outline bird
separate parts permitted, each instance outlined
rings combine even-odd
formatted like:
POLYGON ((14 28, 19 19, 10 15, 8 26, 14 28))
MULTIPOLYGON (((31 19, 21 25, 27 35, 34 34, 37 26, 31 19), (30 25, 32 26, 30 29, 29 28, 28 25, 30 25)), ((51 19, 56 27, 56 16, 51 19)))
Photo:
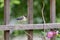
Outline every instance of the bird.
POLYGON ((21 17, 14 18, 10 21, 9 25, 13 25, 20 24, 27 24, 27 20, 28 21, 26 16, 19 16, 21 17))
POLYGON ((19 17, 15 20, 17 20, 17 24, 27 24, 27 20, 28 21, 26 16, 22 16, 20 17, 19 17))
MULTIPOLYGON (((14 18, 10 21, 9 25, 13 25, 22 24, 27 24, 28 22, 26 21, 28 21, 26 16, 20 16, 16 18, 14 18)), ((10 34, 11 36, 14 31, 13 28, 11 31, 10 29, 10 34)))

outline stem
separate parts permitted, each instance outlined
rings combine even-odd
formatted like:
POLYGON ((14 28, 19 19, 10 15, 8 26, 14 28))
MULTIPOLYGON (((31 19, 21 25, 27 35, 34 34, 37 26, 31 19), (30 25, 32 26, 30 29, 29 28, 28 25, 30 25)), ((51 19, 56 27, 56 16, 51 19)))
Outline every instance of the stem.
MULTIPOLYGON (((43 0, 42 5, 43 5, 42 10, 42 16, 44 24, 46 23, 44 16, 44 10, 45 4, 43 0)), ((42 40, 46 40, 45 35, 42 40)), ((45 33, 45 29, 43 24, 43 29, 45 33)))

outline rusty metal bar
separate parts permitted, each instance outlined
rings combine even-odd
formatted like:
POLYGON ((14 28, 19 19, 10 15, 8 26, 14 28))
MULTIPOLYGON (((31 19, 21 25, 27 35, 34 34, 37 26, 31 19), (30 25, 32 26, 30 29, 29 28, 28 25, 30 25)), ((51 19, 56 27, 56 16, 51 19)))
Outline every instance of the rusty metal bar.
POLYGON ((57 28, 59 29, 60 27, 60 23, 48 23, 46 24, 24 24, 12 25, 0 25, 0 30, 13 30, 11 29, 16 30, 30 30, 39 29, 43 29, 43 25, 45 29, 50 29, 54 28, 52 29, 57 28))
MULTIPOLYGON (((50 17, 51 23, 55 23, 56 19, 56 2, 55 1, 57 0, 50 0, 50 17)), ((51 40, 55 40, 55 35, 52 39, 51 37, 51 40)))
MULTIPOLYGON (((9 23, 10 17, 10 0, 4 0, 4 23, 5 25, 9 23)), ((9 40, 9 30, 5 30, 4 33, 4 40, 9 40)))
MULTIPOLYGON (((33 0, 27 0, 28 10, 28 24, 33 24, 33 0)), ((33 30, 29 30, 27 31, 28 33, 29 34, 31 35, 31 38, 28 34, 28 40, 33 40, 33 30)))
POLYGON ((51 23, 55 23, 56 19, 56 2, 55 1, 57 0, 50 0, 50 19, 51 23))

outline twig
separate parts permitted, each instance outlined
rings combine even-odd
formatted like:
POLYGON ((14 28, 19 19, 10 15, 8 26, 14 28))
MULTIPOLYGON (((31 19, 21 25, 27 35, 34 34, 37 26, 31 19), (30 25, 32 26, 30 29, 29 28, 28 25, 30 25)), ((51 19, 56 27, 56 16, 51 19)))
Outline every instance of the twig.
MULTIPOLYGON (((46 23, 44 16, 44 9, 45 5, 43 0, 42 5, 43 5, 42 10, 42 16, 44 24, 46 23)), ((45 35, 42 40, 46 40, 45 35)), ((43 29, 45 33, 45 29, 43 25, 43 29)))
POLYGON ((24 31, 26 35, 27 33, 28 37, 29 35, 32 40, 33 38, 32 37, 28 32, 24 31))

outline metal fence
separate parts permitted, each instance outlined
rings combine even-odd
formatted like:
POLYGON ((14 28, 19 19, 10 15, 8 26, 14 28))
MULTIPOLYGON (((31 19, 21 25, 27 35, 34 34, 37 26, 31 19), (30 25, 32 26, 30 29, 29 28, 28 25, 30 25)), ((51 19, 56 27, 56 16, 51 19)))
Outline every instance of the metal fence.
MULTIPOLYGON (((4 40, 9 40, 9 36, 10 34, 9 33, 11 29, 16 30, 29 30, 27 32, 32 36, 32 38, 30 36, 28 36, 28 40, 34 40, 32 39, 33 38, 33 31, 35 29, 43 29, 43 25, 45 29, 58 28, 60 28, 60 23, 55 23, 56 13, 56 6, 55 1, 57 0, 50 0, 50 17, 51 23, 41 24, 33 24, 33 0, 27 0, 28 10, 27 9, 28 13, 28 24, 24 25, 26 24, 20 24, 12 26, 14 25, 7 25, 9 24, 10 16, 10 0, 4 0, 4 25, 0 25, 0 30, 4 30, 4 40), (51 27, 48 27, 49 26, 51 27)), ((51 40, 52 40, 52 39, 51 38, 51 40)))

